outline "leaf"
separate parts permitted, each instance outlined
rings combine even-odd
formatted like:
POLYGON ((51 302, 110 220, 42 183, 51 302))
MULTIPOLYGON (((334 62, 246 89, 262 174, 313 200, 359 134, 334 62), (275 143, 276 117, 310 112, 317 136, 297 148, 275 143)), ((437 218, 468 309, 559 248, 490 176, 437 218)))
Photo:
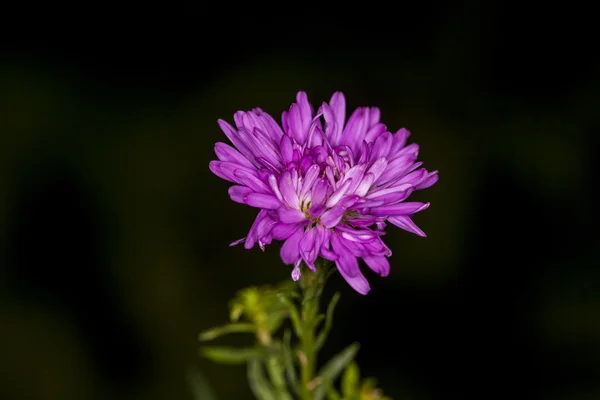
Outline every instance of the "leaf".
POLYGON ((353 343, 329 360, 321 369, 318 375, 322 380, 320 384, 314 391, 314 400, 322 400, 325 394, 325 391, 328 384, 332 384, 344 369, 355 357, 360 347, 358 343, 353 343))
POLYGON ((297 391, 298 378, 296 370, 294 365, 293 360, 291 345, 291 332, 289 329, 285 329, 283 337, 282 350, 282 357, 284 365, 287 378, 293 388, 297 391))
POLYGON ((300 338, 302 337, 302 325, 300 317, 298 311, 295 304, 288 298, 280 294, 279 297, 280 301, 286 306, 290 314, 290 317, 292 321, 292 325, 297 336, 300 338))
POLYGON ((212 340, 218 337, 231 333, 255 333, 256 329, 253 324, 247 323, 233 323, 221 326, 210 329, 199 334, 199 341, 207 341, 212 340))
POLYGON ((333 316, 335 308, 340 298, 341 294, 337 291, 332 298, 327 308, 325 323, 325 325, 317 337, 315 343, 315 347, 317 351, 322 347, 332 327, 333 321, 333 316))
POLYGON ((331 384, 327 385, 327 399, 330 400, 341 400, 341 399, 340 395, 336 389, 333 384, 329 383, 331 384))
POLYGON ((341 385, 342 393, 344 397, 350 397, 354 394, 359 390, 360 378, 360 372, 357 363, 353 361, 346 368, 342 376, 341 381, 341 385))
POLYGON ((253 358, 248 361, 248 382, 251 389, 256 398, 260 400, 277 400, 274 393, 273 389, 265 377, 263 369, 261 363, 259 359, 253 358))
POLYGON ((271 355, 267 360, 267 369, 270 380, 272 383, 277 394, 277 398, 280 400, 293 400, 287 388, 287 383, 284 374, 284 367, 282 364, 281 354, 276 355, 271 355))
POLYGON ((206 378, 199 369, 195 368, 191 368, 187 374, 187 379, 190 386, 193 397, 194 400, 217 400, 217 398, 209 384, 206 378))
POLYGON ((217 363, 228 364, 242 364, 251 359, 264 356, 264 352, 258 348, 236 348, 220 346, 205 346, 200 349, 200 355, 217 363))

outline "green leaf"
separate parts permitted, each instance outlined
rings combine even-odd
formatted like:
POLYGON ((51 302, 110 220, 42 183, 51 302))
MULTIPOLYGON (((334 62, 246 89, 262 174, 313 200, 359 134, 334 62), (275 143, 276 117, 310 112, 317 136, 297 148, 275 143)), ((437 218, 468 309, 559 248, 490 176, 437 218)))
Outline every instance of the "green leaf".
POLYGON ((320 384, 314 391, 314 400, 322 400, 324 397, 326 388, 328 384, 332 384, 344 369, 355 357, 360 347, 358 343, 353 343, 329 360, 321 369, 318 375, 322 380, 320 384))
POLYGON ((341 385, 342 393, 344 397, 350 397, 358 391, 359 391, 360 377, 360 372, 357 363, 353 361, 346 368, 342 376, 341 381, 341 385))
POLYGON ((341 400, 341 396, 332 384, 328 384, 330 385, 327 385, 327 399, 330 400, 341 400))
POLYGON ((298 310, 296 306, 290 299, 285 296, 280 294, 279 297, 280 301, 286 306, 290 314, 290 317, 292 321, 292 325, 297 336, 300 338, 302 337, 302 325, 298 310))
POLYGON ((282 364, 281 354, 270 356, 267 360, 267 369, 270 380, 274 387, 277 394, 277 398, 280 400, 293 400, 287 388, 287 383, 285 379, 284 372, 284 367, 282 364))
POLYGON ((234 301, 231 305, 230 310, 230 319, 232 322, 236 322, 239 320, 243 313, 245 308, 244 305, 238 302, 234 301))
POLYGON ((291 332, 289 329, 285 329, 283 337, 282 350, 282 356, 286 374, 288 380, 292 386, 297 391, 298 378, 297 373, 293 361, 292 351, 291 344, 291 332))
POLYGON ((333 316, 335 308, 340 298, 341 294, 337 291, 332 298, 327 308, 325 323, 325 325, 317 337, 315 343, 315 347, 317 351, 323 346, 328 335, 332 327, 333 321, 333 316))
POLYGON ((205 346, 200 349, 200 355, 217 363, 228 364, 242 364, 251 359, 264 356, 264 352, 258 348, 236 348, 220 346, 205 346))
POLYGON ((233 323, 222 326, 213 328, 203 332, 199 334, 199 341, 207 341, 212 340, 223 335, 231 333, 254 333, 256 330, 253 324, 247 323, 233 323))
POLYGON ((193 397, 194 400, 217 400, 217 398, 209 384, 206 378, 202 372, 196 368, 191 368, 187 373, 187 379, 190 386, 193 397))
POLYGON ((278 400, 274 393, 273 389, 265 377, 263 368, 259 359, 253 358, 248 361, 248 382, 251 389, 256 398, 260 400, 278 400))

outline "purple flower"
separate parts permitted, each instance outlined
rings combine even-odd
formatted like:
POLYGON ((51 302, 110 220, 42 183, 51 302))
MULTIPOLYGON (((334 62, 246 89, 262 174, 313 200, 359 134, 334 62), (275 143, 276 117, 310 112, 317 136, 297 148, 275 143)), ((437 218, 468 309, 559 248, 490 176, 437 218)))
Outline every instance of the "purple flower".
POLYGON ((305 92, 300 92, 288 112, 283 112, 281 126, 268 114, 257 107, 250 111, 239 111, 234 114, 235 128, 223 120, 217 122, 232 144, 216 143, 215 152, 219 160, 210 162, 210 170, 220 177, 235 184, 228 190, 232 200, 260 209, 247 237, 231 244, 243 243, 247 250, 258 244, 261 249, 274 240, 284 241, 280 252, 283 262, 294 265, 292 276, 295 281, 300 277, 299 265, 302 261, 313 270, 318 257, 334 261, 343 278, 358 292, 365 295, 371 288, 359 268, 358 258, 362 258, 368 267, 382 276, 389 275, 391 250, 381 240, 387 222, 420 236, 426 235, 411 219, 412 215, 428 208, 430 203, 406 201, 413 191, 429 187, 439 179, 437 171, 429 172, 416 161, 419 147, 416 143, 406 145, 410 132, 403 128, 392 134, 380 120, 380 109, 373 107, 358 107, 347 120, 344 94, 337 92, 315 112, 305 92))

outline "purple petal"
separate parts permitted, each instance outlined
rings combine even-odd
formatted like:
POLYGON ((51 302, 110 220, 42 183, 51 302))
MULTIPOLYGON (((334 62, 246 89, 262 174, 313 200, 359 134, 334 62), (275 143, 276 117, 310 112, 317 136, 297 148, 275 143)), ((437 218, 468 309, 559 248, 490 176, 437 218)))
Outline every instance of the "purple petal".
POLYGON ((387 129, 385 125, 381 123, 376 123, 370 127, 365 136, 364 141, 368 143, 374 143, 378 136, 384 133, 387 129))
POLYGON ((320 219, 320 223, 327 228, 331 228, 337 225, 341 220, 344 214, 348 208, 353 206, 359 200, 359 196, 353 195, 355 196, 349 196, 345 198, 340 201, 334 206, 328 210, 322 215, 320 219))
POLYGON ((235 202, 239 203, 246 204, 246 197, 249 193, 253 193, 252 189, 245 186, 241 186, 236 185, 229 187, 228 191, 230 198, 235 202))
POLYGON ((371 188, 375 179, 374 175, 371 173, 367 173, 363 178, 358 186, 354 191, 354 195, 355 194, 362 197, 366 195, 371 188))
POLYGON ((375 216, 396 215, 410 215, 424 210, 429 207, 430 203, 414 202, 399 203, 401 204, 387 205, 378 207, 370 209, 370 214, 375 216))
POLYGON ((327 209, 326 205, 316 204, 311 206, 308 212, 310 217, 316 219, 320 217, 327 209))
POLYGON ((242 169, 238 169, 234 171, 234 176, 240 184, 247 186, 256 192, 264 193, 269 194, 271 193, 271 189, 253 173, 249 173, 248 171, 242 169))
POLYGON ((237 180, 233 174, 234 170, 232 169, 226 169, 222 170, 221 167, 222 161, 218 161, 214 160, 209 162, 209 168, 214 174, 220 178, 234 183, 238 183, 237 180))
POLYGON ((298 224, 292 224, 278 223, 272 228, 271 234, 275 240, 283 240, 288 239, 291 235, 295 233, 299 226, 298 224))
POLYGON ((407 139, 410 135, 410 131, 404 128, 400 128, 394 135, 392 146, 393 147, 389 150, 391 154, 395 154, 398 152, 406 145, 407 139))
POLYGON ((390 265, 388 259, 384 256, 362 256, 363 259, 369 268, 383 277, 389 275, 390 269, 390 265))
POLYGON ((328 181, 324 178, 319 178, 312 188, 311 199, 313 205, 319 204, 323 204, 327 197, 328 193, 330 187, 328 181))
POLYGON ((340 135, 345 122, 346 106, 345 98, 342 92, 335 92, 330 99, 329 104, 331 110, 334 116, 337 128, 340 132, 336 132, 336 136, 340 135))
POLYGON ((240 136, 237 130, 224 120, 220 119, 217 122, 225 134, 232 143, 240 152, 243 155, 247 158, 252 162, 255 160, 255 155, 249 146, 244 141, 240 136))
POLYGON ((427 177, 416 186, 416 189, 419 190, 427 188, 431 186, 437 182, 439 177, 438 175, 438 171, 434 171, 430 173, 429 173, 427 177))
POLYGON ((230 247, 237 245, 246 241, 246 238, 242 238, 240 239, 239 239, 229 244, 230 247))
POLYGON ((350 179, 345 182, 337 189, 331 195, 326 203, 327 208, 328 207, 332 207, 339 202, 341 198, 345 195, 349 188, 352 183, 352 179, 350 179))
POLYGON ((333 261, 337 260, 338 256, 336 253, 331 250, 331 241, 330 241, 332 234, 332 230, 328 229, 323 229, 323 239, 321 245, 320 251, 320 255, 324 258, 328 260, 333 261))
POLYGON ((412 155, 404 155, 399 157, 388 162, 388 164, 385 170, 381 175, 375 182, 378 185, 382 185, 391 180, 399 177, 403 175, 410 168, 416 157, 412 155))
POLYGON ((283 244, 280 250, 280 254, 282 261, 286 264, 293 264, 300 259, 299 242, 304 235, 303 228, 298 228, 283 244))
POLYGON ((388 217, 388 221, 396 226, 409 232, 417 235, 422 237, 426 237, 425 232, 420 229, 412 220, 409 216, 403 215, 396 216, 388 217))
POLYGON ((218 141, 215 145, 214 150, 219 160, 223 161, 236 163, 245 166, 249 168, 255 168, 253 164, 237 150, 229 145, 218 141))
POLYGON ((302 238, 299 242, 300 253, 306 264, 310 268, 314 271, 315 269, 314 263, 318 255, 323 237, 323 233, 319 231, 319 228, 314 227, 307 230, 302 238))
MULTIPOLYGON (((258 227, 266 220, 273 220, 269 216, 267 210, 261 210, 257 215, 251 227, 244 245, 245 249, 251 249, 254 245, 257 240, 259 240, 259 236, 257 234, 258 227)), ((258 244, 262 247, 260 243, 258 244)))
POLYGON ((335 115, 330 107, 327 103, 323 103, 320 109, 321 109, 325 123, 324 129, 324 133, 329 143, 333 146, 339 145, 339 142, 342 130, 341 127, 338 126, 335 115))
POLYGON ((362 181, 366 167, 366 164, 359 164, 361 165, 356 165, 350 168, 344 175, 342 183, 346 181, 351 179, 354 183, 348 187, 347 193, 353 193, 360 185, 362 181))
POLYGON ((282 208, 284 207, 278 209, 278 214, 279 218, 282 223, 291 224, 298 223, 304 221, 306 217, 303 212, 297 209, 289 208, 282 208))
POLYGON ((317 165, 312 165, 307 171, 302 181, 302 187, 300 191, 299 198, 304 199, 310 191, 320 172, 320 167, 317 165))
POLYGON ((381 217, 363 216, 359 216, 355 218, 347 218, 346 221, 351 225, 357 227, 367 227, 374 224, 379 221, 380 221, 381 217))
POLYGON ((370 289, 370 285, 359 269, 359 266, 357 258, 351 254, 341 241, 337 234, 333 234, 331 237, 331 242, 333 250, 338 256, 336 261, 336 265, 340 273, 352 288, 359 293, 364 295, 368 293, 370 289))
POLYGON ((301 272, 299 266, 295 266, 292 271, 291 276, 293 281, 297 281, 299 280, 301 276, 301 272))
POLYGON ((350 146, 356 146, 364 140, 369 126, 369 107, 359 107, 353 111, 349 118, 343 131, 340 143, 349 145, 350 146))
POLYGON ((283 135, 280 140, 280 148, 283 164, 287 164, 293 161, 293 143, 292 139, 288 136, 287 135, 283 135))
POLYGON ((244 203, 248 205, 254 207, 266 209, 270 209, 274 210, 280 208, 282 204, 277 197, 271 195, 259 193, 249 193, 245 195, 244 203))
POLYGON ((374 177, 374 181, 377 181, 378 179, 386 169, 388 165, 388 160, 385 158, 378 158, 367 171, 367 174, 371 173, 374 177))
POLYGON ((300 204, 299 200, 293 180, 293 175, 289 170, 285 170, 282 174, 279 181, 279 187, 282 197, 289 207, 298 209, 300 208, 300 204))
POLYGON ((236 163, 230 162, 218 161, 214 160, 209 163, 209 167, 212 172, 223 179, 236 183, 241 183, 237 177, 235 176, 235 172, 241 170, 247 172, 248 174, 255 175, 257 174, 257 170, 254 168, 249 168, 236 163))
POLYGON ((378 137, 374 143, 373 149, 371 155, 371 160, 376 160, 380 158, 387 157, 390 151, 393 139, 392 134, 388 132, 385 132, 378 137))

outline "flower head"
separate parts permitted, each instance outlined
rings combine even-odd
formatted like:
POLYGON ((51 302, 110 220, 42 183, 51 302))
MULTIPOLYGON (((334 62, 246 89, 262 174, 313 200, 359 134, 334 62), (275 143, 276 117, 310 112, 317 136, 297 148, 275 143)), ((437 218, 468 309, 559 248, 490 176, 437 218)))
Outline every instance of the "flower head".
POLYGON ((411 216, 429 207, 429 203, 406 201, 413 191, 429 187, 439 179, 437 171, 429 172, 417 162, 418 144, 406 144, 410 132, 403 128, 392 134, 380 120, 380 109, 373 107, 358 107, 347 120, 344 94, 335 92, 329 102, 321 104, 316 113, 304 92, 299 92, 289 110, 283 112, 280 125, 268 114, 258 108, 234 113, 235 127, 220 119, 218 124, 233 145, 216 143, 215 152, 219 160, 210 161, 210 169, 216 175, 235 184, 228 189, 231 200, 261 209, 247 236, 231 244, 243 243, 247 250, 257 244, 262 249, 274 240, 284 241, 280 252, 283 262, 294 266, 292 276, 295 281, 300 277, 299 265, 302 261, 313 270, 318 257, 333 261, 344 278, 358 293, 365 294, 371 289, 359 267, 358 259, 362 258, 367 266, 382 276, 389 275, 391 251, 381 239, 388 222, 414 234, 425 236, 424 232, 412 221, 411 216))

